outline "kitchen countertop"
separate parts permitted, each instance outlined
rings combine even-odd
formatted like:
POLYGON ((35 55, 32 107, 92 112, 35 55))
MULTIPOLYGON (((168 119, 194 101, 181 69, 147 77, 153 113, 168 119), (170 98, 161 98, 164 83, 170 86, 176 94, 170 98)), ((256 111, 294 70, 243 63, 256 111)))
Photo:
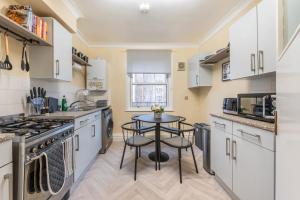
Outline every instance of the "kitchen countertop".
POLYGON ((15 135, 10 133, 0 133, 0 144, 6 141, 11 140, 15 137, 15 135))
POLYGON ((221 113, 215 114, 217 113, 211 113, 210 115, 214 117, 222 118, 223 119, 228 120, 242 124, 250 126, 261 129, 272 132, 276 134, 276 127, 275 123, 262 122, 262 121, 255 120, 241 117, 240 116, 232 115, 221 113))
POLYGON ((82 111, 60 112, 50 113, 43 115, 34 117, 34 118, 38 118, 57 119, 75 119, 89 114, 103 110, 110 107, 111 106, 107 106, 105 107, 97 108, 86 111, 82 111))

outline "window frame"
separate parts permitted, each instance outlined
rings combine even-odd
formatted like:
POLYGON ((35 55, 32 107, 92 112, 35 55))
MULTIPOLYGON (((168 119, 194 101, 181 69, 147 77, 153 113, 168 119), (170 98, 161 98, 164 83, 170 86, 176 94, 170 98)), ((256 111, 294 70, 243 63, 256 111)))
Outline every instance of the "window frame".
MULTIPOLYGON (((127 74, 127 107, 126 111, 129 112, 141 112, 150 111, 151 107, 138 107, 132 106, 132 74, 127 74)), ((167 74, 167 82, 165 83, 159 83, 155 84, 149 83, 142 83, 140 84, 138 83, 134 85, 166 85, 167 87, 167 107, 165 107, 165 111, 171 112, 173 111, 173 107, 172 102, 173 104, 172 97, 173 92, 172 83, 172 74, 167 74)), ((142 73, 145 74, 153 74, 151 73, 142 73)), ((141 73, 136 73, 139 74, 141 73)))

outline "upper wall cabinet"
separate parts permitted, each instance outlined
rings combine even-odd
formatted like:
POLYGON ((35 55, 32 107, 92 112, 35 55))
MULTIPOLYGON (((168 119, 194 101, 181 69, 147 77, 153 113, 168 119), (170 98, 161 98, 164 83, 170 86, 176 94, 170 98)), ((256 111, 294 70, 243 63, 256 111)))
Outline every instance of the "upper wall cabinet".
POLYGON ((49 39, 52 43, 53 47, 34 47, 36 46, 30 48, 30 76, 33 78, 40 78, 60 80, 67 81, 72 81, 72 37, 71 33, 66 30, 59 22, 52 18, 45 18, 49 25, 49 39))
POLYGON ((211 68, 203 66, 201 66, 201 60, 205 60, 203 59, 208 55, 206 54, 198 54, 188 60, 188 88, 192 88, 204 86, 211 86, 212 84, 212 73, 211 68))
POLYGON ((236 79, 258 75, 273 72, 276 70, 276 51, 277 53, 276 36, 276 1, 272 0, 264 0, 245 15, 230 28, 230 44, 231 50, 230 54, 231 72, 232 79, 236 79))
POLYGON ((298 0, 281 0, 282 4, 283 16, 283 46, 286 46, 288 42, 289 42, 296 30, 300 24, 300 11, 299 13, 300 1, 298 0))

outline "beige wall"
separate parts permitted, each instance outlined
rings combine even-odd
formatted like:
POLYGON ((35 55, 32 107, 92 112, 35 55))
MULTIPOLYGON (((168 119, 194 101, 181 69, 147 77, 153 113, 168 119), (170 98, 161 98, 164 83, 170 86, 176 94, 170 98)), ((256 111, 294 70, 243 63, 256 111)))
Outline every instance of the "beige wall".
MULTIPOLYGON (((89 51, 89 55, 93 58, 99 57, 105 59, 108 64, 108 86, 110 90, 109 92, 111 97, 111 105, 113 109, 114 121, 114 133, 120 133, 121 131, 120 127, 122 123, 130 121, 131 116, 137 113, 132 112, 126 112, 126 99, 127 95, 126 80, 126 49, 116 48, 90 48, 89 51)), ((189 122, 194 122, 198 120, 195 110, 199 103, 198 100, 197 95, 199 91, 194 91, 187 89, 187 71, 177 71, 176 66, 178 62, 187 62, 187 59, 194 55, 197 51, 197 49, 187 48, 181 48, 177 49, 172 49, 173 53, 172 55, 173 59, 172 73, 173 87, 173 102, 174 114, 186 116, 189 122), (183 99, 186 96, 188 96, 188 100, 183 99)))

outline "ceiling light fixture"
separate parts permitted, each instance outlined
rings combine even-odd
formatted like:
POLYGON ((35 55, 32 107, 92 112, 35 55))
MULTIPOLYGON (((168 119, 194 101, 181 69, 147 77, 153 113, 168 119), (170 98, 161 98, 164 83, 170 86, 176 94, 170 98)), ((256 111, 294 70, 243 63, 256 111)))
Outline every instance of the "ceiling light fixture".
POLYGON ((141 13, 145 14, 149 12, 150 8, 150 4, 149 3, 145 3, 145 1, 143 4, 142 2, 139 6, 141 13))

